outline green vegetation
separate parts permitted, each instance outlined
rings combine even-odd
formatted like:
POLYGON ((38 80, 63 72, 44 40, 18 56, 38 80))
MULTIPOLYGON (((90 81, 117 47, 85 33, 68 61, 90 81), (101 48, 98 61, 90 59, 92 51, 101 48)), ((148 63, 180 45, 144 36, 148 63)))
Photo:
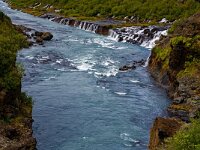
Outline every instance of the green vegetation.
POLYGON ((177 76, 179 78, 181 78, 185 76, 189 76, 190 77, 195 76, 200 73, 199 70, 200 72, 200 37, 198 34, 197 36, 191 37, 185 37, 181 36, 175 37, 171 39, 171 43, 172 47, 174 47, 178 45, 182 45, 184 47, 185 51, 184 53, 187 53, 185 60, 184 69, 179 72, 177 76))
POLYGON ((16 62, 16 54, 18 50, 26 46, 27 46, 26 38, 21 34, 18 33, 15 28, 12 24, 9 18, 6 16, 1 12, 0 13, 0 27, 1 25, 0 32, 0 71, 1 69, 0 76, 0 89, 3 89, 7 91, 12 90, 16 90, 21 84, 21 78, 22 74, 21 73, 18 69, 15 64, 16 62))
POLYGON ((194 120, 193 120, 191 124, 186 127, 182 129, 178 132, 177 133, 174 137, 167 139, 166 143, 167 148, 165 149, 170 150, 200 150, 200 120, 198 119, 194 120))
POLYGON ((185 126, 172 137, 165 140, 167 141, 157 149, 161 149, 172 150, 200 150, 200 120, 198 114, 199 110, 195 109, 199 107, 199 100, 200 92, 199 88, 200 82, 200 23, 200 13, 197 13, 186 19, 182 19, 173 24, 171 28, 168 32, 168 37, 162 37, 158 44, 152 51, 152 57, 150 61, 150 67, 154 68, 152 70, 159 73, 157 78, 161 78, 165 77, 166 72, 170 80, 169 82, 172 86, 174 91, 170 91, 173 96, 177 93, 183 93, 188 96, 183 102, 176 104, 171 104, 168 108, 170 109, 169 112, 176 112, 175 116, 181 118, 181 115, 177 114, 185 111, 189 115, 185 115, 192 120, 192 123, 188 124, 186 128, 185 126), (191 117, 197 118, 195 120, 190 118, 191 117))
POLYGON ((162 68, 163 70, 171 68, 170 67, 170 61, 172 65, 175 64, 179 65, 180 70, 177 73, 177 78, 179 79, 183 77, 194 77, 199 75, 200 73, 200 31, 198 27, 199 25, 199 16, 197 13, 197 15, 188 19, 178 20, 180 21, 175 22, 171 28, 168 33, 169 34, 167 38, 165 38, 161 39, 158 45, 152 50, 155 55, 157 60, 161 62, 162 62, 162 68), (177 64, 179 62, 182 64, 177 64), (180 67, 183 66, 183 68, 180 67))
POLYGON ((12 6, 18 8, 23 9, 28 12, 37 13, 37 15, 39 11, 42 13, 47 11, 51 12, 57 9, 61 9, 60 14, 71 17, 98 17, 102 18, 115 16, 116 18, 121 19, 124 17, 129 16, 129 18, 132 16, 141 20, 149 19, 158 21, 163 18, 166 18, 171 21, 180 18, 184 18, 189 16, 199 11, 200 9, 200 3, 195 0, 8 0, 11 2, 12 6), (47 9, 47 5, 54 6, 47 9), (35 8, 30 10, 30 8, 36 6, 35 8), (40 3, 42 5, 36 5, 40 3))
POLYGON ((0 13, 0 66, 0 118, 2 121, 9 123, 13 120, 12 119, 16 117, 16 115, 29 116, 31 116, 30 115, 32 111, 32 99, 25 94, 26 93, 21 93, 21 79, 23 74, 23 70, 21 66, 16 64, 16 59, 18 50, 28 46, 28 43, 26 37, 22 34, 17 31, 17 27, 16 27, 12 24, 10 19, 1 12, 0 13), (6 113, 6 109, 12 109, 12 115, 6 113))

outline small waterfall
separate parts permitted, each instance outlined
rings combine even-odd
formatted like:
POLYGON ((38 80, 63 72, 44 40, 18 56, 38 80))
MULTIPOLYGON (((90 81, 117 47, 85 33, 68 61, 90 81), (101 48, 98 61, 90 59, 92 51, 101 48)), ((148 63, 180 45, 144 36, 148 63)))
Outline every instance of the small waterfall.
POLYGON ((143 27, 139 27, 133 26, 135 27, 126 27, 122 28, 112 29, 109 31, 109 36, 115 40, 117 41, 130 42, 128 43, 138 44, 146 48, 152 49, 155 45, 155 42, 160 39, 161 36, 163 35, 167 35, 167 31, 169 27, 161 27, 155 26, 143 27))
POLYGON ((110 35, 108 34, 109 30, 106 26, 97 24, 97 23, 92 22, 80 21, 69 18, 65 18, 58 16, 55 15, 50 13, 51 14, 45 14, 39 17, 55 22, 65 25, 67 25, 88 31, 92 31, 91 32, 103 35, 110 35))
POLYGON ((77 27, 84 30, 89 31, 96 33, 97 30, 99 25, 98 25, 94 23, 87 22, 83 21, 84 22, 80 22, 79 26, 77 27))
POLYGON ((114 40, 119 41, 120 38, 118 37, 121 35, 117 34, 118 33, 113 30, 109 30, 109 37, 113 38, 114 40))
POLYGON ((88 31, 99 34, 103 35, 107 35, 113 39, 120 42, 128 42, 134 44, 138 44, 146 48, 151 49, 155 46, 155 42, 160 39, 161 36, 163 35, 167 35, 167 31, 169 27, 169 26, 162 27, 156 26, 151 26, 145 27, 137 26, 127 27, 112 29, 109 30, 106 26, 100 25, 96 23, 92 22, 80 21, 69 18, 65 18, 51 14, 46 14, 40 17, 48 19, 51 21, 59 23, 65 25, 76 27, 83 30, 88 31))
MULTIPOLYGON (((141 46, 146 48, 151 49, 156 45, 156 41, 159 40, 162 35, 166 36, 167 35, 167 31, 169 27, 162 27, 154 26, 150 26, 148 27, 126 27, 122 28, 112 29, 109 31, 109 37, 110 37, 115 40, 121 42, 119 41, 127 42, 135 44, 137 44, 141 45, 141 46)), ((148 65, 151 54, 150 54, 145 63, 143 67, 147 67, 148 65)))

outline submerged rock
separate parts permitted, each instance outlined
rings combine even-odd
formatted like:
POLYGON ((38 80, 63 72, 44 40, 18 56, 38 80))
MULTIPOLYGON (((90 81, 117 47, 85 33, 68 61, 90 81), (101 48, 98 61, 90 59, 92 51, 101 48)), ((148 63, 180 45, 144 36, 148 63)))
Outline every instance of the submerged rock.
POLYGON ((143 59, 139 61, 133 61, 132 64, 126 65, 123 66, 119 68, 120 71, 124 71, 136 69, 136 68, 144 65, 145 64, 145 60, 143 59))
POLYGON ((123 65, 125 66, 120 67, 119 70, 122 71, 126 71, 131 69, 135 69, 137 67, 133 66, 123 65))

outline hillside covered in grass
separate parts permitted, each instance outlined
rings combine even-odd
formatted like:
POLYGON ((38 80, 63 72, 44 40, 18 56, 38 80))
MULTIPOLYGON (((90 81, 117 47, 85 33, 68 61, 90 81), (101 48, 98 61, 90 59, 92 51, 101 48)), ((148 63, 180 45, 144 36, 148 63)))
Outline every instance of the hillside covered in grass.
POLYGON ((157 21, 163 19, 161 18, 166 18, 171 21, 175 20, 175 19, 187 17, 191 15, 200 10, 200 3, 196 0, 9 0, 13 6, 17 8, 24 9, 27 11, 31 8, 37 12, 37 10, 40 10, 40 13, 48 11, 53 13, 55 10, 59 10, 58 12, 63 15, 70 17, 101 17, 105 18, 110 17, 114 17, 118 19, 121 19, 127 16, 130 18, 139 20, 143 21, 144 20, 153 20, 157 21))

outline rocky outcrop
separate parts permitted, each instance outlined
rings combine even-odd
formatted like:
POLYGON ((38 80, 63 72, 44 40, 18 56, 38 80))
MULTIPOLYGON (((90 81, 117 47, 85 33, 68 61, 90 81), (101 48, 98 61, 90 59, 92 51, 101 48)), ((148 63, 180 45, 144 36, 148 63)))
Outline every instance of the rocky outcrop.
POLYGON ((33 46, 31 45, 38 43, 36 44, 43 45, 44 43, 44 41, 48 41, 52 40, 53 36, 50 32, 40 32, 33 29, 31 29, 21 25, 15 25, 15 27, 18 31, 26 36, 29 43, 29 46, 33 46))
MULTIPOLYGON (((187 19, 173 26, 171 30, 169 35, 165 37, 163 36, 156 47, 152 51, 152 53, 149 62, 149 70, 152 75, 160 84, 162 86, 167 89, 169 97, 172 99, 172 103, 167 109, 169 117, 173 117, 181 120, 185 122, 190 122, 190 119, 198 117, 198 114, 200 110, 200 48, 200 14, 195 14, 187 19)), ((150 145, 152 144, 151 141, 155 141, 154 136, 151 136, 150 141, 150 145)), ((156 128, 155 125, 159 127, 155 122, 152 128, 156 128)), ((158 146, 160 144, 157 142, 154 147, 158 146)), ((171 122, 169 120, 169 125, 171 122)))
POLYGON ((44 42, 45 41, 50 41, 53 37, 53 35, 49 32, 41 32, 36 31, 30 35, 34 38, 32 39, 35 39, 36 43, 40 44, 41 46, 44 42))
MULTIPOLYGON (((35 150, 36 148, 36 142, 35 138, 32 137, 32 121, 31 112, 28 112, 30 113, 25 115, 27 116, 20 116, 20 114, 15 114, 16 116, 9 120, 0 121, 0 149, 3 150, 23 150, 21 149, 30 150, 35 150)), ((31 109, 29 108, 27 107, 27 109, 31 109)))
POLYGON ((158 146, 159 145, 161 147, 163 143, 166 138, 171 137, 179 130, 184 123, 179 120, 178 120, 174 118, 163 118, 159 117, 157 118, 156 118, 150 132, 150 136, 149 149, 153 150, 160 149, 158 146))

